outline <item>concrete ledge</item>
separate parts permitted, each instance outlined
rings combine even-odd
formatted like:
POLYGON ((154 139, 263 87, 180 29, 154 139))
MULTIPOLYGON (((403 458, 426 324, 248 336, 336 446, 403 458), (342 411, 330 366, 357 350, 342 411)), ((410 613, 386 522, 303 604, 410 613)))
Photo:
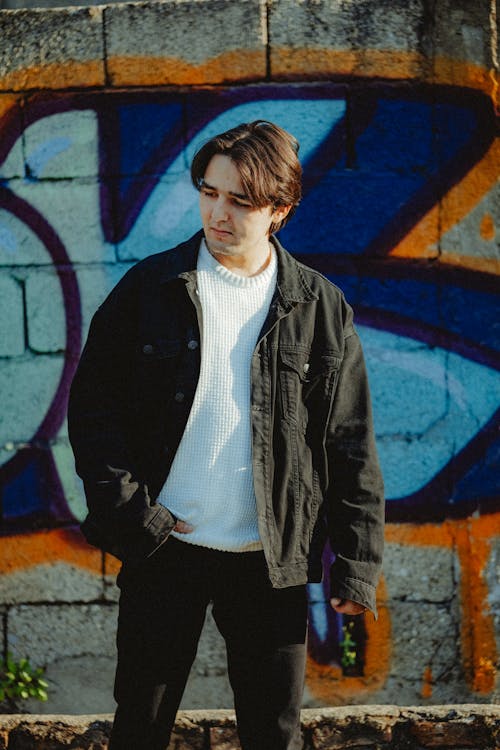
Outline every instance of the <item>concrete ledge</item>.
MULTIPOLYGON (((353 706, 338 708, 311 709, 302 711, 303 750, 340 750, 346 748, 362 748, 366 750, 420 750, 427 748, 455 750, 493 750, 500 745, 500 705, 456 705, 419 707, 371 706, 353 706)), ((112 720, 112 715, 76 716, 40 716, 19 714, 0 716, 0 750, 61 750, 66 747, 75 750, 104 750, 107 746, 112 720)), ((233 711, 218 710, 214 711, 187 711, 179 713, 169 750, 202 750, 208 748, 220 750, 235 750, 239 747, 233 711)))

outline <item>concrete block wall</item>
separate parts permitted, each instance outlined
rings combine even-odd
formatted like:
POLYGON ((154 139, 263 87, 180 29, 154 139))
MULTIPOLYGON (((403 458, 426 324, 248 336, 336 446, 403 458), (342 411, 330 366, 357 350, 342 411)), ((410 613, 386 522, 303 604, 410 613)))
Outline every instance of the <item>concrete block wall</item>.
MULTIPOLYGON (((304 198, 296 216, 280 236, 286 247, 340 285, 354 307, 370 373, 379 449, 387 488, 387 554, 379 594, 380 620, 357 623, 357 668, 343 674, 339 636, 343 624, 327 608, 327 584, 310 586, 310 630, 305 707, 352 703, 430 704, 498 701, 500 630, 500 505, 496 472, 500 342, 496 311, 500 214, 498 182, 500 145, 497 135, 498 67, 495 5, 487 0, 476 2, 318 2, 311 0, 174 0, 137 4, 0 11, 0 479, 1 495, 0 602, 2 647, 47 667, 51 698, 42 711, 77 713, 112 711, 117 562, 86 545, 77 529, 86 507, 67 439, 65 413, 68 388, 93 311, 130 265, 146 255, 172 246, 198 228, 197 195, 189 185, 188 165, 197 146, 210 135, 247 119, 274 119, 299 137, 304 168, 304 198)), ((187 709, 231 706, 222 642, 210 615, 184 701, 187 709)))

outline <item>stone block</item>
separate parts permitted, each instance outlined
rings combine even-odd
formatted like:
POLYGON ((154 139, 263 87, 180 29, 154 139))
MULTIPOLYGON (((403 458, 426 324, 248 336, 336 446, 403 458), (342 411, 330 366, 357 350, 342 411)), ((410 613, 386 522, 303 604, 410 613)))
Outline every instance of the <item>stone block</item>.
POLYGON ((403 601, 449 602, 456 594, 456 585, 454 575, 454 553, 450 550, 434 547, 414 547, 406 545, 387 544, 384 556, 384 572, 389 599, 399 599, 403 601))
POLYGON ((24 312, 23 290, 21 285, 18 280, 9 275, 4 272, 0 276, 0 357, 12 357, 22 355, 25 349, 24 312))
MULTIPOLYGON (((491 7, 488 2, 482 2, 472 3, 467 0, 440 0, 434 5, 433 21, 435 25, 433 34, 436 57, 467 62, 487 70, 493 68, 492 55, 492 22, 490 17, 491 7)), ((456 82, 463 85, 459 80, 456 82)))
POLYGON ((422 603, 393 603, 391 607, 391 619, 392 631, 395 635, 392 648, 393 652, 391 676, 403 679, 420 679, 430 669, 435 681, 453 669, 459 660, 458 643, 458 624, 456 612, 447 607, 438 604, 422 603))
POLYGON ((370 0, 347 4, 338 0, 320 0, 316 2, 305 2, 301 0, 276 0, 270 5, 269 22, 269 37, 271 48, 271 74, 273 78, 300 75, 312 76, 347 75, 352 74, 397 78, 421 75, 422 60, 414 51, 419 48, 419 41, 425 13, 424 4, 421 0, 399 1, 389 4, 383 4, 370 0))
POLYGON ((126 85, 201 84, 251 80, 266 77, 265 1, 247 0, 232 4, 221 0, 167 0, 169 2, 114 5, 106 8, 104 17, 107 46, 107 68, 111 82, 115 86, 126 85))
POLYGON ((65 263, 64 252, 65 250, 71 262, 98 263, 114 262, 116 258, 113 246, 105 240, 101 221, 100 184, 98 180, 81 178, 65 180, 18 181, 13 180, 8 184, 13 193, 31 205, 43 218, 50 228, 56 232, 64 248, 57 246, 49 229, 41 225, 36 226, 41 237, 47 243, 54 261, 61 264, 65 263))
POLYGON ((27 126, 23 132, 26 167, 28 174, 36 180, 47 179, 60 179, 78 177, 96 177, 99 173, 99 153, 97 113, 93 110, 72 108, 71 111, 58 112, 41 117, 31 111, 36 108, 28 101, 26 114, 27 126), (31 122, 34 117, 38 118, 31 122))
POLYGON ((45 270, 31 271, 25 281, 27 317, 28 343, 31 350, 40 353, 64 351, 66 344, 66 318, 63 295, 60 280, 54 268, 45 270))
POLYGON ((102 596, 103 586, 101 577, 92 572, 80 569, 62 562, 51 562, 46 564, 36 565, 26 569, 0 575, 0 602, 9 604, 20 603, 51 602, 75 602, 92 601, 102 596))
POLYGON ((46 721, 39 717, 23 717, 15 728, 11 730, 9 738, 9 746, 18 750, 30 750, 34 748, 43 748, 43 750, 62 750, 69 747, 91 750, 105 750, 108 746, 108 739, 110 731, 110 721, 103 720, 103 716, 91 724, 83 718, 60 716, 54 716, 50 721, 46 721))
MULTIPOLYGON (((470 184, 470 189, 455 193, 451 191, 443 200, 440 207, 442 225, 449 228, 443 233, 440 244, 441 253, 460 265, 467 265, 466 259, 470 259, 469 264, 481 271, 480 261, 484 259, 497 263, 500 257, 500 184, 493 185, 481 198, 481 193, 484 188, 481 184, 481 178, 489 183, 489 176, 481 168, 481 176, 477 173, 475 183, 470 184)), ((492 167, 498 171, 498 163, 494 165, 489 163, 486 170, 492 167)), ((483 269, 487 271, 491 268, 485 265, 483 269)))
MULTIPOLYGON (((0 206, 0 266, 46 265, 52 262, 50 250, 47 244, 49 238, 43 228, 39 226, 38 222, 31 222, 32 212, 14 196, 11 195, 5 208, 0 206)), ((9 187, 16 184, 20 185, 19 181, 11 181, 9 187)))
POLYGON ((10 94, 0 94, 0 131, 2 134, 0 145, 0 179, 7 179, 24 176, 24 163, 21 137, 22 127, 21 111, 18 97, 10 94))
POLYGON ((116 706, 113 696, 113 688, 116 660, 114 656, 85 655, 76 657, 63 657, 49 664, 44 675, 49 685, 47 692, 49 697, 47 702, 43 703, 33 700, 27 702, 26 709, 30 712, 44 715, 65 714, 95 714, 114 713, 116 706))
POLYGON ((56 355, 41 355, 35 356, 27 354, 22 357, 4 360, 1 364, 0 373, 0 392, 2 393, 3 407, 0 414, 0 446, 8 443, 27 442, 33 437, 52 403, 59 384, 63 367, 63 357, 56 355))
POLYGON ((0 17, 0 37, 3 41, 0 56, 0 89, 24 90, 28 89, 80 87, 105 85, 103 56, 102 9, 95 6, 90 8, 4 10, 0 17))
POLYGON ((8 621, 8 647, 16 655, 36 656, 37 662, 45 665, 70 657, 93 656, 115 658, 116 608, 113 604, 72 604, 70 605, 21 605, 10 610, 8 621))

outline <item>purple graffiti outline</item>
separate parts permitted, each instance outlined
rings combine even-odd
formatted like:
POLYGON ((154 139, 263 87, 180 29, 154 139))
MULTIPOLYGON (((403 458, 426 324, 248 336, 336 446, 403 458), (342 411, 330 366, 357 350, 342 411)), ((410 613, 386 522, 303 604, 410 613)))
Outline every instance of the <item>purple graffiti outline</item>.
POLYGON ((44 449, 45 444, 56 434, 64 420, 70 384, 76 368, 81 347, 81 336, 82 320, 80 296, 76 275, 67 252, 57 233, 37 210, 27 202, 0 184, 0 207, 8 211, 30 228, 43 244, 56 270, 62 290, 65 313, 65 324, 66 342, 63 367, 57 388, 44 417, 30 441, 30 448, 19 451, 0 468, 0 484, 13 480, 33 460, 42 457, 46 462, 46 482, 52 486, 51 503, 57 516, 65 520, 75 520, 69 512, 52 454, 44 449))

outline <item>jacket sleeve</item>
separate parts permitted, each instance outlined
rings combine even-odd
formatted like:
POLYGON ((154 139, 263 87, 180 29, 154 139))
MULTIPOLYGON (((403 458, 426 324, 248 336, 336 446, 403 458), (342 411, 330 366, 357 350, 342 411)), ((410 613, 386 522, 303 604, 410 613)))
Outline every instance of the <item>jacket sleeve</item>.
POLYGON ((326 444, 329 474, 328 507, 328 524, 331 547, 336 556, 330 571, 331 595, 361 603, 376 615, 376 586, 380 574, 384 542, 384 506, 383 483, 376 450, 371 404, 366 369, 360 341, 352 323, 352 309, 345 303, 344 330, 345 348, 328 425, 326 444))
POLYGON ((130 318, 130 307, 123 289, 127 285, 120 283, 93 317, 88 336, 70 391, 68 414, 69 437, 75 457, 76 471, 83 480, 89 513, 82 525, 82 530, 88 542, 126 561, 137 561, 152 554, 164 541, 175 524, 175 519, 166 507, 152 502, 145 482, 138 474, 127 441, 125 422, 130 375, 130 334, 127 330, 127 322, 130 318))

